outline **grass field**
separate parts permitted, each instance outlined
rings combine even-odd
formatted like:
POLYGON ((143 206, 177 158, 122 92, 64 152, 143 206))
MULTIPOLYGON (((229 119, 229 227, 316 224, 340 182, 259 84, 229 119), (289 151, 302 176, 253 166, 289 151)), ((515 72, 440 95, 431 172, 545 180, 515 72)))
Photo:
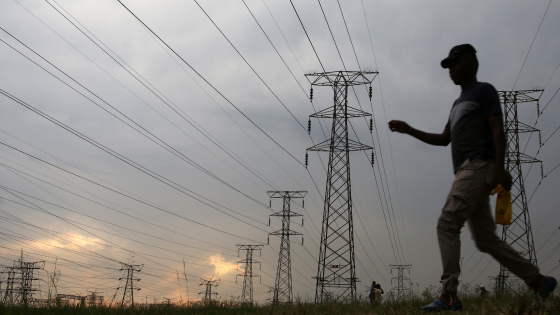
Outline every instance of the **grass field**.
MULTIPOLYGON (((183 305, 173 304, 166 306, 151 306, 139 305, 134 308, 102 307, 82 307, 78 306, 54 307, 16 307, 0 306, 0 314, 10 315, 53 314, 67 315, 128 314, 132 315, 173 314, 196 314, 205 315, 222 314, 226 315, 231 314, 303 315, 348 314, 380 314, 386 315, 425 314, 417 308, 432 301, 436 296, 436 290, 426 290, 422 294, 413 296, 405 300, 397 300, 387 299, 379 304, 371 305, 365 300, 352 303, 338 303, 318 305, 308 301, 299 301, 292 306, 274 307, 267 305, 244 306, 234 302, 223 302, 207 305, 201 304, 183 305)), ((539 315, 544 314, 551 315, 555 314, 560 315, 560 292, 556 291, 542 307, 534 310, 531 306, 533 296, 527 292, 499 295, 491 295, 486 298, 479 298, 475 291, 471 290, 460 295, 464 306, 462 311, 452 312, 452 314, 484 314, 515 315, 526 314, 539 315)))

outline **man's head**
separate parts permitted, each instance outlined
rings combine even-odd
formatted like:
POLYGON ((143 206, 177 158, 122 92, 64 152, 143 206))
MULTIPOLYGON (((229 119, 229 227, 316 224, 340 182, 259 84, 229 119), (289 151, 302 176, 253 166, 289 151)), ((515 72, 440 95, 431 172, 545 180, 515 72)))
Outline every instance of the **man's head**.
POLYGON ((478 68, 478 61, 476 55, 476 50, 469 44, 463 44, 454 47, 449 51, 449 56, 441 61, 441 67, 450 69, 449 70, 450 77, 455 84, 463 86, 466 83, 474 80, 476 83, 476 75, 478 68))

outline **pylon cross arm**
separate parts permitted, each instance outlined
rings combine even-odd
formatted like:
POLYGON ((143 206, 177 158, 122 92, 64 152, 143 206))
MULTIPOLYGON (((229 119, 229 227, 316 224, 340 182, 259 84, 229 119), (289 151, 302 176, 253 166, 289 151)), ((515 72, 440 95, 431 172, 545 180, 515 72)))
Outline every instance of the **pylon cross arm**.
POLYGON ((312 85, 319 86, 331 86, 337 83, 344 85, 356 85, 371 84, 372 82, 378 74, 378 72, 370 71, 330 71, 332 72, 314 73, 307 74, 304 76, 316 77, 312 83, 312 85), (369 75, 372 78, 368 78, 369 75))
MULTIPOLYGON (((332 106, 330 107, 310 115, 311 118, 333 118, 340 115, 340 113, 335 112, 335 108, 336 107, 332 106)), ((347 105, 346 116, 347 118, 351 118, 364 117, 371 116, 371 114, 367 112, 348 106, 347 105)))
POLYGON ((275 231, 268 234, 274 236, 288 235, 292 236, 293 235, 302 235, 304 234, 291 230, 277 230, 279 231, 275 231))
MULTIPOLYGON (((508 132, 513 133, 517 132, 518 133, 538 132, 541 131, 538 129, 521 122, 517 122, 516 125, 517 125, 516 128, 507 128, 509 129, 508 132)), ((511 125, 515 125, 511 122, 509 122, 509 124, 505 127, 511 127, 511 125)))
POLYGON ((499 93, 509 101, 513 101, 515 99, 516 103, 520 103, 535 102, 539 100, 541 95, 545 91, 542 89, 535 89, 533 90, 528 90, 506 91, 499 91, 499 93), (536 96, 532 96, 528 94, 538 93, 538 95, 536 96))
POLYGON ((302 215, 292 211, 285 211, 287 212, 281 211, 279 211, 269 216, 281 217, 286 216, 295 217, 304 216, 302 215))
POLYGON ((270 198, 283 198, 287 197, 292 198, 303 198, 307 195, 307 191, 267 191, 268 194, 270 198))
POLYGON ((507 152, 506 160, 511 161, 519 161, 519 163, 542 163, 542 161, 520 152, 513 152, 509 151, 511 152, 507 152), (519 154, 519 159, 518 157, 519 154))
POLYGON ((345 143, 341 143, 337 145, 331 146, 332 139, 328 139, 307 149, 309 151, 320 151, 324 152, 337 151, 346 151, 348 148, 348 151, 355 151, 372 150, 372 147, 353 140, 349 139, 347 145, 345 143))

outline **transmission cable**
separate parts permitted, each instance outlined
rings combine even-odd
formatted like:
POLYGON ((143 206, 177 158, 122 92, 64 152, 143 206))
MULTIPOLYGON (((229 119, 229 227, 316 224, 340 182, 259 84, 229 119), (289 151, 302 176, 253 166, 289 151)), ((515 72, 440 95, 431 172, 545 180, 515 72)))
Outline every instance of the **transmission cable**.
MULTIPOLYGON (((140 125, 120 111, 78 82, 30 48, 2 28, 1 26, 0 28, 5 32, 41 58, 61 72, 73 81, 89 92, 138 127, 160 142, 156 141, 107 110, 74 88, 69 85, 41 66, 4 41, 0 39, 2 42, 45 71, 96 105, 111 115, 127 125, 148 139, 184 161, 190 164, 204 173, 215 179, 262 206, 268 208, 265 204, 251 197, 224 181, 184 155, 152 133, 140 125)), ((193 192, 183 187, 182 188, 204 199, 209 200, 193 192)), ((157 176, 166 179, 160 175, 153 173, 157 176)), ((173 183, 176 185, 181 186, 175 183, 173 183)))
MULTIPOLYGON (((8 46, 13 49, 24 57, 32 62, 38 66, 45 71, 53 76, 61 82, 69 87, 96 105, 111 115, 127 125, 147 138, 173 154, 184 160, 186 158, 190 165, 192 161, 186 157, 179 152, 179 154, 184 157, 182 158, 161 144, 155 141, 138 130, 118 117, 101 106, 82 93, 78 91, 35 62, 1 39, 0 40, 8 46)), ((268 208, 266 205, 241 192, 232 186, 226 183, 214 175, 205 170, 199 166, 198 168, 212 177, 220 181, 266 208, 268 208)), ((162 142, 167 145, 167 144, 160 139, 132 120, 89 90, 84 87, 87 90, 112 108, 119 113, 154 137, 162 142)), ((213 203, 216 203, 212 201, 167 179, 166 178, 147 169, 146 170, 152 173, 159 177, 169 181, 174 184, 179 186, 184 189, 200 197, 213 203)), ((70 77, 70 78, 83 87, 81 84, 70 77)), ((226 207, 221 206, 231 211, 236 212, 226 207)), ((66 75, 66 74, 59 69, 53 65, 53 66, 66 75)), ((193 166, 197 166, 195 162, 193 166)), ((137 163, 130 161, 135 164, 137 163)), ((0 27, 2 30, 6 31, 0 27)), ((39 55, 39 57, 44 58, 39 55)), ((24 46, 26 45, 22 43, 24 46)), ((46 61, 50 64, 46 59, 46 61)), ((151 176, 155 178, 157 177, 151 176)), ((239 214, 243 216, 245 215, 239 214)), ((142 166, 139 167, 143 168, 142 166)))
MULTIPOLYGON (((99 236, 94 234, 91 232, 79 227, 78 225, 83 226, 105 233, 109 234, 113 236, 117 236, 146 246, 159 248, 172 253, 202 260, 206 259, 174 251, 166 248, 162 248, 155 245, 148 244, 125 236, 120 236, 110 232, 102 230, 74 220, 67 219, 57 216, 46 210, 13 193, 12 192, 33 198, 33 197, 10 188, 0 185, 0 189, 1 189, 33 205, 33 207, 27 206, 7 198, 1 197, 3 199, 17 204, 23 206, 54 216, 73 226, 78 228, 112 245, 115 247, 130 253, 140 254, 136 251, 132 251, 124 248, 106 240, 99 236)), ((156 256, 148 254, 141 254, 148 256, 156 257, 162 259, 168 259, 160 256, 156 256)), ((96 253, 95 254, 107 259, 112 260, 100 254, 96 253)), ((55 205, 56 206, 68 210, 63 207, 55 205)), ((121 226, 120 226, 120 228, 127 229, 121 226)), ((85 248, 85 250, 90 251, 85 248)))
MULTIPOLYGON (((549 105, 554 98, 558 93, 560 90, 560 86, 557 90, 545 106, 541 112, 541 116, 542 114, 542 113, 549 105)), ((544 146, 544 143, 543 144, 544 146)))
POLYGON ((536 253, 538 253, 548 242, 560 229, 560 228, 556 229, 555 229, 551 236, 537 249, 536 253))
MULTIPOLYGON (((295 77, 293 73, 288 66, 272 42, 260 24, 255 16, 251 10, 247 5, 244 0, 242 0, 245 5, 245 6, 257 24, 268 40, 288 70, 292 75, 292 76, 296 81, 306 96, 307 98, 307 95, 295 77)), ((307 215, 313 225, 319 234, 319 231, 315 223, 311 218, 305 209, 304 207, 303 209, 307 215)), ((318 188, 313 177, 309 171, 308 169, 308 173, 316 187, 319 192, 319 195, 321 195, 321 193, 318 188)), ((318 156, 321 161, 321 163, 325 169, 326 172, 326 170, 323 160, 322 160, 320 155, 317 153, 318 156)), ((320 125, 324 135, 325 135, 325 139, 327 137, 323 129, 323 127, 321 123, 318 124, 320 125)), ((311 104, 314 110, 316 111, 312 101, 311 104)), ((310 135, 311 142, 312 141, 314 145, 315 143, 311 137, 310 135)), ((276 22, 276 25, 280 31, 281 32, 280 28, 276 22)), ((310 82, 308 77, 306 76, 304 77, 310 82)), ((274 19, 274 16, 272 16, 272 11, 271 13, 269 9, 269 12, 274 19)), ((227 38, 222 32, 222 34, 227 40, 227 38)), ((243 58, 239 52, 238 50, 239 55, 243 58)), ((221 33, 221 31, 219 28, 218 29, 221 33)), ((217 27, 215 23, 213 24, 217 27)), ((266 1, 265 4, 266 6, 266 1)), ((228 41, 229 43, 229 38, 228 41)))
MULTIPOLYGON (((196 224, 231 236, 237 237, 257 243, 262 243, 257 241, 250 239, 224 231, 196 221, 183 216, 172 212, 163 208, 153 205, 149 203, 115 190, 106 186, 62 168, 55 165, 32 155, 0 141, 0 144, 10 148, 32 158, 56 168, 87 181, 107 190, 109 190, 115 193, 153 208, 177 217, 196 224)), ((4 90, 0 90, 0 92, 4 90)))
MULTIPOLYGON (((325 13, 322 6, 320 1, 318 1, 320 7, 324 18, 336 48, 344 68, 346 71, 346 67, 335 39, 325 13)), ((337 0, 341 14, 343 18, 349 38, 353 48, 354 53, 358 66, 361 71, 361 67, 350 35, 346 22, 342 9, 338 0, 337 0)), ((361 110, 363 110, 356 93, 353 85, 352 88, 359 104, 361 110)), ((373 114, 373 106, 372 108, 372 116, 373 114)), ((397 229, 397 237, 398 235, 398 227, 397 229)), ((382 185, 384 188, 383 180, 382 185)), ((357 136, 355 130, 354 132, 357 136)), ((388 180, 385 178, 386 182, 388 180)), ((392 209, 392 202, 391 207, 392 209)), ((400 244, 400 237, 399 242, 400 244)), ((373 136, 372 139, 373 142, 373 136)), ((392 227, 392 221, 391 224, 392 227)), ((382 158, 382 153, 381 156, 382 158)), ((396 226, 396 221, 395 224, 396 226)), ((394 229, 393 232, 394 234, 394 229)), ((397 250, 398 252, 398 247, 397 250)), ((401 250, 402 252, 402 247, 401 250)))
MULTIPOLYGON (((0 165, 13 171, 15 171, 40 181, 54 187, 73 195, 86 200, 95 204, 114 211, 137 220, 147 224, 149 224, 167 231, 186 237, 211 245, 219 247, 226 249, 231 250, 231 249, 199 239, 193 237, 179 232, 174 231, 151 222, 137 217, 129 214, 123 211, 117 209, 113 207, 108 206, 101 203, 65 189, 49 182, 41 179, 17 169, 4 164, 0 162, 0 165)), ((3 158, 15 164, 25 167, 25 166, 5 158, 3 158)), ((88 193, 100 199, 109 202, 105 199, 99 197, 90 193, 88 193)), ((37 171, 36 172, 44 176, 49 177, 37 171)), ((131 210, 126 208, 124 209, 131 210)))
MULTIPOLYGON (((244 161, 230 149, 228 148, 221 142, 193 119, 156 88, 154 86, 123 60, 98 38, 92 33, 59 4, 53 0, 56 3, 71 17, 110 51, 140 77, 149 85, 166 99, 169 103, 162 99, 163 98, 147 86, 147 85, 104 49, 81 29, 71 21, 47 0, 44 0, 50 5, 61 15, 93 43, 99 48, 140 83, 184 120, 209 140, 233 159, 268 185, 272 187, 275 186, 270 181, 257 171, 253 169, 244 161), (177 110, 170 105, 169 102, 175 106, 177 110), (178 109, 181 113, 177 113, 178 109)), ((164 116, 109 74, 106 73, 157 113, 176 127, 211 153, 215 155, 205 147, 164 116)), ((62 38, 56 31, 55 33, 62 38)), ((78 49, 68 43, 73 47, 77 50, 78 49)))
MULTIPOLYGON (((387 211, 387 217, 385 212, 385 208, 383 205, 383 201, 379 187, 376 174, 373 169, 374 178, 378 194, 381 204, 383 214, 386 225, 387 231, 389 235, 389 238, 395 259, 398 263, 401 258, 399 250, 397 245, 393 245, 393 242, 397 242, 395 235, 395 231, 393 225, 390 215, 389 209, 387 211), (389 216, 389 220, 391 227, 389 230, 389 224, 387 220, 388 215, 389 216), (393 235, 390 235, 392 231, 393 235), (394 250, 396 246, 396 251, 394 250)), ((360 141, 354 128, 350 121, 349 124, 357 139, 360 141)), ((387 198, 386 197, 383 182, 382 187, 384 193, 385 203, 388 208, 387 198)), ((366 156, 367 159, 367 153, 366 156)))
POLYGON ((290 114, 304 130, 307 131, 307 130, 301 123, 286 106, 272 90, 269 86, 256 71, 248 62, 239 51, 222 31, 216 24, 213 20, 197 1, 198 0, 194 0, 194 1, 203 12, 228 42, 232 47, 249 67, 267 88, 281 104, 290 114))
POLYGON ((125 9, 145 27, 155 36, 170 50, 190 68, 194 72, 204 81, 217 93, 240 113, 256 127, 265 135, 279 147, 301 165, 304 166, 304 164, 296 158, 290 153, 273 138, 252 120, 242 111, 236 106, 227 98, 205 78, 197 71, 184 59, 177 53, 150 28, 140 19, 125 5, 119 0, 117 0, 125 9))
MULTIPOLYGON (((401 213, 401 220, 403 223, 403 228, 405 236, 405 240, 408 252, 411 260, 412 260, 406 229, 406 225, 404 223, 404 218, 401 203, 399 188, 397 184, 395 165, 393 157, 391 141, 388 132, 387 136, 391 161, 397 194, 397 199, 399 204, 399 208, 401 213)), ((364 15, 364 19, 366 23, 370 45, 372 52, 374 63, 377 65, 376 57, 371 34, 365 8, 364 2, 365 1, 361 0, 362 7, 364 15)), ((385 117, 385 122, 387 122, 385 105, 384 100, 383 91, 381 85, 381 76, 378 75, 377 78, 380 94, 384 117, 385 117)), ((377 135, 377 128, 374 114, 373 113, 373 105, 370 99, 370 104, 372 111, 372 117, 373 115, 377 135)), ((382 163, 383 159, 382 152, 380 150, 382 163)), ((378 138, 379 145, 381 145, 379 141, 378 138)))
POLYGON ((324 72, 326 71, 322 63, 314 46, 310 38, 298 13, 292 0, 290 0, 290 2, 299 21, 313 50, 324 72))
MULTIPOLYGON (((110 186, 114 187, 126 193, 146 202, 150 202, 137 195, 122 188, 112 184, 82 169, 55 156, 20 139, 0 129, 1 131, 18 140, 64 163, 85 173, 90 176, 95 178, 105 183, 110 186)), ((147 217, 151 220, 158 221, 171 226, 178 228, 183 229, 183 227, 179 227, 169 223, 162 221, 157 218, 152 217, 145 215, 147 217)), ((156 226, 169 231, 188 237, 190 237, 198 241, 206 242, 204 241, 169 229, 153 224, 156 226)), ((83 190, 81 192, 85 192, 97 198, 105 201, 112 204, 116 205, 121 206, 115 203, 109 201, 87 191, 83 190)), ((4 157, 1 157, 13 163, 25 167, 20 164, 10 160, 4 157)), ((224 248, 222 246, 210 243, 207 244, 213 245, 224 248)), ((130 211, 135 211, 128 208, 122 207, 130 211)), ((213 239, 215 238, 210 237, 206 236, 204 237, 213 239)), ((214 239, 216 240, 220 241, 222 240, 214 239)))
MULTIPOLYGON (((318 1, 319 5, 324 17, 326 23, 329 30, 334 43, 340 58, 344 68, 345 70, 346 68, 344 61, 342 57, 336 41, 332 32, 332 30, 329 23, 320 1, 318 1)), ((352 87, 355 95, 356 93, 356 92, 353 86, 352 87)), ((357 58, 357 55, 355 55, 357 61, 359 66, 359 62, 357 58)), ((352 42, 349 32, 348 33, 349 38, 350 36, 350 41, 352 42)), ((359 99, 357 97, 357 94, 356 97, 358 100, 358 104, 359 103, 359 99)), ((361 105, 360 103, 360 107, 361 109, 361 105)), ((342 14, 342 9, 341 12, 342 14)), ((344 20, 344 15, 343 18, 344 20)), ((360 65, 359 67, 361 68, 360 65)), ((394 234, 394 229, 393 232, 394 234)), ((340 3, 339 4, 340 6, 340 3)), ((348 29, 347 30, 348 32, 348 29)), ((355 50, 354 51, 355 53, 355 50)), ((373 108, 372 109, 373 111, 373 108)), ((355 131, 354 132, 355 134, 355 131)), ((382 184, 383 186, 383 183, 382 184)), ((379 190, 378 191, 379 193, 379 190)), ((388 230, 389 232, 389 229, 388 230)), ((372 245, 373 247, 373 244, 372 245)), ((393 249, 394 251, 394 248, 393 249)), ((398 252, 398 249, 397 250, 398 252)), ((395 256, 396 258, 396 255, 395 256)))
MULTIPOLYGON (((261 229, 245 221, 225 212, 210 204, 210 202, 245 217, 246 216, 228 208, 220 205, 217 203, 199 195, 188 189, 146 168, 110 149, 90 138, 82 134, 70 127, 66 125, 26 103, 5 91, 0 88, 0 93, 6 96, 14 101, 64 129, 77 136, 83 140, 91 144, 115 157, 138 170, 139 170, 153 178, 182 193, 204 204, 237 220, 259 229, 261 229), (202 200, 189 194, 189 192, 203 199, 202 200)), ((261 224, 265 225, 267 224, 261 223, 261 224)))
POLYGON ((549 8, 552 1, 553 0, 550 0, 548 5, 542 18, 538 28, 536 32, 526 56, 519 72, 512 88, 512 92, 513 91, 521 73, 531 50, 539 32, 543 22, 545 18, 549 8))
MULTIPOLYGON (((33 199, 37 200, 55 207, 69 211, 97 221, 117 227, 126 230, 151 237, 168 242, 196 249, 204 251, 209 251, 214 253, 218 253, 222 255, 233 256, 232 254, 228 254, 206 249, 184 244, 176 241, 165 239, 143 232, 131 229, 103 219, 96 218, 90 215, 81 213, 75 210, 70 209, 29 195, 19 191, 0 185, 0 187, 20 194, 33 199)), ((3 199, 17 203, 17 202, 10 200, 6 198, 0 197, 0 199, 3 199)), ((23 172, 23 174, 29 175, 23 172)), ((200 259, 202 258, 194 257, 200 259)), ((0 165, 5 166, 1 164, 0 165)))
POLYGON ((358 67, 361 71, 361 68, 356 51, 351 37, 350 34, 346 21, 340 2, 340 0, 337 0, 337 1, 344 24, 349 38, 351 45, 352 48, 358 65, 358 67))

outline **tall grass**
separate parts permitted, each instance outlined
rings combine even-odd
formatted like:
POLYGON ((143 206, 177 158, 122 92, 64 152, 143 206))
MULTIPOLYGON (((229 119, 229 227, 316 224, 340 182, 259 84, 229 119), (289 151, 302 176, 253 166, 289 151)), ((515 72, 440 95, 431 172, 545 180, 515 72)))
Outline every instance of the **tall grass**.
MULTIPOLYGON (((73 315, 105 315, 116 314, 129 315, 186 314, 209 315, 214 314, 227 315, 231 314, 280 315, 310 315, 343 314, 407 315, 412 314, 424 314, 418 308, 433 301, 439 295, 438 288, 431 287, 418 294, 412 294, 405 298, 398 299, 390 294, 385 294, 385 299, 380 303, 369 304, 367 300, 362 298, 358 301, 350 303, 329 303, 317 305, 308 300, 298 300, 291 306, 283 306, 275 307, 263 304, 251 306, 240 304, 234 301, 225 301, 208 304, 196 303, 188 304, 152 305, 138 305, 134 308, 67 306, 37 307, 0 306, 0 314, 13 315, 44 315, 48 314, 73 315)), ((540 315, 560 315, 560 294, 559 289, 550 297, 544 305, 536 309, 531 307, 533 295, 526 291, 504 294, 492 294, 484 298, 479 297, 475 287, 463 286, 460 296, 464 306, 463 311, 453 312, 454 315, 466 314, 519 315, 523 314, 540 315)))

